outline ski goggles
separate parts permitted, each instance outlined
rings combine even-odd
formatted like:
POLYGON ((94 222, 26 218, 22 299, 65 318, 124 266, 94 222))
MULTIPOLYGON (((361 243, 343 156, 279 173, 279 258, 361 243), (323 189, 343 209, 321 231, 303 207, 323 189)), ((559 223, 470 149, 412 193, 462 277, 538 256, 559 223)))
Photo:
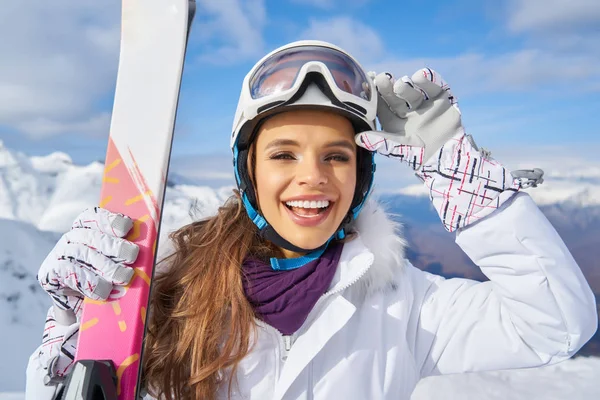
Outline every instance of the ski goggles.
POLYGON ((371 111, 375 102, 371 102, 373 95, 370 80, 359 65, 348 55, 336 49, 322 46, 307 45, 288 48, 271 55, 256 67, 249 80, 249 87, 251 98, 258 103, 263 103, 289 100, 296 93, 308 74, 317 73, 323 77, 336 98, 341 102, 358 105, 357 109, 362 114, 374 118, 371 111))

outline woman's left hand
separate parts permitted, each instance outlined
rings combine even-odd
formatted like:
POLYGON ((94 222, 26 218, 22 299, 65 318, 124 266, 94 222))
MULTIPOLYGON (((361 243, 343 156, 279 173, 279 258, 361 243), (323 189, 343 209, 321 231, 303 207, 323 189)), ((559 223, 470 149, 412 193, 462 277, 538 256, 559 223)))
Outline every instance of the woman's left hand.
POLYGON ((428 68, 424 68, 414 73, 411 78, 405 76, 397 81, 388 73, 372 74, 379 98, 377 115, 383 131, 369 131, 360 133, 356 137, 357 145, 389 157, 401 158, 407 161, 416 169, 430 158, 449 140, 458 134, 464 134, 459 107, 447 84, 437 72, 428 68))
POLYGON ((358 145, 372 151, 376 151, 385 156, 407 162, 429 190, 431 200, 445 228, 449 231, 454 231, 482 219, 497 209, 520 189, 541 183, 543 171, 536 169, 509 172, 503 165, 492 158, 489 152, 478 148, 470 135, 465 134, 458 105, 448 86, 438 73, 428 68, 416 72, 410 79, 406 76, 396 82, 390 74, 382 73, 373 77, 379 95, 377 116, 384 131, 368 131, 357 134, 355 139, 358 145))

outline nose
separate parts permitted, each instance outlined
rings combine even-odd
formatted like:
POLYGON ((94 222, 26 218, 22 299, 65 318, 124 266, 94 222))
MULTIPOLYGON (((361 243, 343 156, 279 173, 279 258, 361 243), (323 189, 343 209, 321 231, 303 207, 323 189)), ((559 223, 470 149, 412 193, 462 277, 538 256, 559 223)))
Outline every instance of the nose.
POLYGON ((298 184, 313 187, 317 187, 326 184, 328 181, 326 168, 328 167, 316 157, 306 156, 297 164, 296 175, 296 180, 298 184))

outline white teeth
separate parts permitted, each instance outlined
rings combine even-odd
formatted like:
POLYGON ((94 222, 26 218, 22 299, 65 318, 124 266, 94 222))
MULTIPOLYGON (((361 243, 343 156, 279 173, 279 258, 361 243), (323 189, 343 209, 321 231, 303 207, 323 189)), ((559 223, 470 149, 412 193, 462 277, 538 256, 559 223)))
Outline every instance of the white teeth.
POLYGON ((291 207, 308 208, 325 208, 329 206, 330 202, 325 200, 323 201, 309 201, 305 200, 307 201, 287 201, 286 204, 287 205, 291 207))

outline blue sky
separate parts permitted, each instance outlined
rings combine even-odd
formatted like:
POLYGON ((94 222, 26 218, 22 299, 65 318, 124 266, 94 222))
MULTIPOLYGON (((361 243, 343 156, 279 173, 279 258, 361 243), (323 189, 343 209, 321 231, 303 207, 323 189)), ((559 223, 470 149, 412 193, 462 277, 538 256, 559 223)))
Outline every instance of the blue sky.
MULTIPOLYGON (((459 100, 466 128, 481 145, 505 156, 576 153, 581 150, 584 158, 595 159, 600 148, 600 6, 596 0, 461 0, 453 1, 309 0, 198 0, 198 12, 192 31, 184 77, 173 153, 177 164, 205 168, 202 160, 222 160, 230 169, 228 139, 242 78, 255 62, 271 49, 297 39, 323 39, 338 44, 352 53, 367 69, 408 76, 425 65, 434 68, 446 78, 459 100)), ((120 1, 22 0, 2 5, 0 36, 12 39, 0 42, 0 137, 8 147, 31 154, 45 154, 57 150, 67 152, 78 164, 103 159, 110 117, 119 46, 120 1)))

